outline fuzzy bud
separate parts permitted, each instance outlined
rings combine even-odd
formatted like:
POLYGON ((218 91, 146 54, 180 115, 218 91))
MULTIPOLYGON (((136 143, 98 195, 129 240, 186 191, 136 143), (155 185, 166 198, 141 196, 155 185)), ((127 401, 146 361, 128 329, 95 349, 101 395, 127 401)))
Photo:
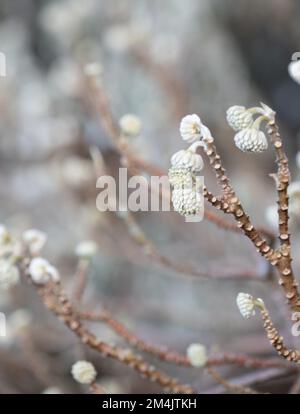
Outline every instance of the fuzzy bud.
POLYGON ((72 367, 71 372, 74 379, 78 382, 82 384, 90 384, 94 382, 96 378, 97 374, 95 367, 90 362, 86 361, 77 361, 72 367))
POLYGON ((244 293, 239 293, 236 300, 237 305, 242 316, 247 319, 255 315, 255 308, 254 299, 250 294, 244 293))
POLYGON ((268 147, 268 142, 265 134, 261 131, 255 128, 247 128, 240 131, 236 134, 234 138, 235 144, 241 151, 246 152, 252 152, 259 153, 265 151, 268 147))
POLYGON ((122 116, 119 122, 119 123, 122 133, 128 136, 134 137, 139 135, 141 131, 141 122, 139 118, 135 115, 129 114, 125 114, 127 115, 122 116))
POLYGON ((181 150, 177 152, 173 155, 171 159, 171 163, 172 167, 179 168, 186 168, 192 172, 198 172, 202 170, 204 164, 201 155, 200 155, 189 149, 187 150, 181 150))
POLYGON ((226 117, 229 125, 233 130, 238 131, 251 127, 253 120, 252 114, 249 112, 247 110, 244 106, 240 106, 236 105, 231 107, 227 110, 226 117))
POLYGON ((260 299, 256 299, 252 296, 249 294, 240 292, 237 296, 236 301, 237 305, 242 316, 247 319, 255 315, 255 307, 257 306, 261 308, 264 308, 264 304, 262 300, 260 299))
POLYGON ((94 241, 90 240, 86 240, 79 243, 76 247, 75 252, 78 257, 82 259, 90 260, 96 254, 98 250, 98 246, 97 245, 94 241))
POLYGON ((172 167, 169 169, 168 176, 170 184, 176 188, 191 188, 193 184, 194 180, 194 176, 190 171, 189 169, 185 168, 178 168, 172 167))
POLYGON ((172 192, 172 201, 174 210, 181 214, 185 216, 194 215, 198 213, 202 210, 203 206, 203 202, 202 195, 193 188, 174 188, 172 192))
POLYGON ((57 282, 61 279, 60 278, 59 274, 56 268, 51 265, 48 261, 42 258, 38 257, 39 258, 34 258, 31 262, 29 266, 29 273, 34 283, 42 285, 47 283, 50 281, 57 282))
POLYGON ((201 139, 202 135, 201 130, 202 125, 201 120, 198 115, 194 114, 192 114, 184 117, 181 121, 180 126, 180 130, 181 136, 183 140, 189 143, 192 143, 196 141, 201 139))
POLYGON ((293 61, 289 64, 288 69, 289 74, 293 80, 299 84, 300 84, 300 60, 295 60, 297 61, 293 61))
POLYGON ((207 352, 205 346, 201 344, 191 344, 187 349, 187 355, 188 359, 192 366, 197 367, 202 367, 206 364, 207 360, 207 352))

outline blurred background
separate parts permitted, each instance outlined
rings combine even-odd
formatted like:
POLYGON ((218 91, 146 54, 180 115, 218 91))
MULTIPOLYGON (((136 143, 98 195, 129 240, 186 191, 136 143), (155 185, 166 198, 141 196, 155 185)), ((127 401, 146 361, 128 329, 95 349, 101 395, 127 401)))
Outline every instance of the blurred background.
MULTIPOLYGON (((238 291, 246 291, 263 298, 280 328, 289 336, 285 321, 283 297, 264 280, 265 266, 247 240, 217 228, 211 222, 187 223, 175 213, 138 213, 135 218, 162 255, 204 271, 213 269, 217 277, 221 269, 236 274, 239 270, 257 273, 263 281, 203 279, 169 270, 150 260, 140 246, 132 240, 122 219, 110 213, 99 213, 96 208, 96 180, 88 149, 92 144, 99 148, 109 169, 117 166, 118 156, 101 122, 86 102, 81 69, 88 62, 100 62, 104 86, 115 120, 127 113, 134 113, 142 120, 142 135, 131 142, 136 154, 168 170, 170 155, 183 147, 178 130, 180 119, 188 113, 197 113, 213 133, 224 163, 240 197, 256 224, 270 227, 272 223, 266 219, 266 209, 275 203, 274 183, 268 175, 275 170, 273 152, 255 155, 241 153, 233 144, 233 133, 225 121, 226 109, 232 105, 256 106, 261 100, 278 112, 278 119, 291 164, 293 180, 300 178, 295 156, 300 148, 300 87, 288 75, 287 68, 293 53, 300 50, 300 3, 296 0, 235 1, 225 0, 151 0, 52 0, 0 0, 0 51, 7 56, 7 76, 0 79, 0 221, 16 234, 33 227, 48 233, 48 241, 44 255, 59 268, 68 290, 71 286, 78 261, 73 250, 81 240, 92 239, 100 246, 91 266, 90 284, 83 301, 86 308, 92 310, 105 306, 119 319, 149 342, 170 347, 183 352, 191 342, 202 342, 211 353, 223 351, 275 357, 258 320, 243 321, 236 307, 235 298, 238 291)), ((97 365, 101 381, 110 392, 159 392, 160 388, 141 379, 127 368, 79 349, 73 336, 43 308, 32 289, 19 285, 12 293, 0 293, 0 310, 9 316, 24 308, 32 320, 26 340, 8 327, 8 336, 0 342, 0 393, 40 393, 55 386, 63 393, 87 392, 75 384, 70 375, 70 367, 82 352, 97 365)), ((158 363, 183 381, 192 383, 202 392, 223 392, 203 371, 177 369, 158 363)), ((263 391, 288 392, 295 378, 290 374, 270 370, 254 383, 263 391)), ((252 372, 230 367, 221 371, 226 378, 251 383, 252 372)), ((92 329, 109 342, 121 342, 110 330, 99 324, 92 329)), ((292 232, 295 253, 299 247, 298 224, 293 222, 292 232)), ((213 178, 208 170, 204 178, 211 188, 216 188, 213 178)), ((296 254, 295 267, 299 271, 300 261, 296 254)))

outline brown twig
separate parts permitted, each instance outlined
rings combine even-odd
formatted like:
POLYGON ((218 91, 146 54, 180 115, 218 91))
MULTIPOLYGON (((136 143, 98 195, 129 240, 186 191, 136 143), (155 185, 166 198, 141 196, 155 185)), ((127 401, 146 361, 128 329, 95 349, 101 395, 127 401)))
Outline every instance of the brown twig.
MULTIPOLYGON (((261 234, 253 225, 249 217, 245 212, 226 175, 219 156, 215 147, 213 138, 207 139, 204 150, 209 159, 211 167, 215 172, 217 180, 221 186, 223 191, 223 195, 221 199, 213 196, 208 191, 205 195, 211 204, 229 214, 233 215, 236 220, 238 225, 254 245, 259 253, 266 258, 271 265, 277 268, 280 275, 279 284, 283 286, 286 297, 293 311, 299 312, 300 308, 300 299, 297 287, 298 285, 294 277, 291 265, 290 242, 288 231, 288 200, 287 191, 289 180, 289 171, 287 158, 282 147, 282 143, 276 122, 272 120, 268 122, 269 128, 268 132, 274 145, 277 156, 278 172, 276 178, 277 189, 279 198, 278 202, 280 242, 281 244, 280 248, 275 249, 263 238, 261 234)), ((283 346, 283 338, 279 336, 270 319, 267 311, 262 310, 262 315, 265 322, 265 327, 272 344, 283 357, 294 362, 299 362, 299 351, 290 350, 283 346)))
POLYGON ((226 174, 225 169, 222 164, 220 155, 217 152, 213 139, 207 141, 204 150, 209 160, 211 167, 215 173, 217 180, 220 184, 223 191, 223 196, 221 199, 212 195, 210 192, 206 191, 204 195, 213 206, 227 214, 231 214, 235 218, 237 225, 251 241, 262 256, 271 262, 275 262, 279 255, 270 245, 265 238, 262 237, 262 233, 254 227, 249 217, 245 212, 240 200, 235 193, 226 174))
POLYGON ((222 165, 221 158, 216 149, 213 139, 208 139, 204 150, 209 159, 210 164, 223 191, 223 198, 214 197, 209 191, 205 190, 204 195, 211 204, 225 213, 233 215, 236 221, 238 226, 251 241, 254 245, 259 253, 268 260, 271 265, 276 267, 280 276, 279 283, 283 288, 287 299, 292 310, 296 312, 300 312, 300 296, 297 288, 298 284, 294 277, 291 265, 290 238, 288 231, 288 199, 287 190, 289 182, 289 174, 288 161, 283 148, 278 128, 274 120, 268 122, 268 132, 275 149, 277 156, 276 161, 278 165, 278 172, 276 176, 276 180, 278 194, 279 230, 279 237, 281 245, 279 249, 274 249, 272 241, 267 242, 260 231, 254 227, 249 217, 245 212, 239 199, 236 195, 233 189, 222 165))
POLYGON ((260 308, 261 315, 264 322, 264 328, 267 334, 267 336, 271 344, 275 349, 278 353, 281 356, 287 360, 293 362, 300 363, 300 350, 294 349, 290 349, 285 346, 283 338, 279 333, 275 327, 266 308, 260 308))
POLYGON ((90 262, 89 260, 79 260, 77 270, 75 274, 74 281, 74 286, 72 294, 72 298, 75 302, 79 303, 81 300, 85 291, 87 285, 88 273, 90 262))
MULTIPOLYGON (((131 367, 141 375, 158 384, 164 388, 176 393, 196 393, 196 391, 192 386, 182 384, 176 379, 168 375, 156 368, 150 365, 140 356, 134 354, 131 350, 127 350, 122 348, 110 345, 100 340, 89 330, 81 323, 80 318, 73 306, 60 285, 50 282, 44 286, 35 285, 37 292, 41 298, 45 306, 50 310, 79 338, 82 343, 100 353, 102 356, 111 358, 131 367)), ((26 276, 27 271, 26 267, 21 269, 26 276)))
MULTIPOLYGON (((122 338, 131 345, 142 351, 150 354, 164 361, 178 365, 191 366, 190 362, 186 356, 173 350, 171 350, 165 347, 160 347, 152 345, 143 340, 133 332, 129 330, 119 321, 114 318, 109 311, 105 310, 97 312, 80 312, 79 316, 83 320, 106 323, 109 326, 122 338)), ((291 369, 291 366, 283 361, 271 359, 272 360, 256 358, 243 355, 226 354, 225 353, 219 356, 210 357, 207 362, 206 366, 217 366, 229 364, 241 366, 247 368, 280 368, 291 369)))
POLYGON ((268 133, 270 137, 276 153, 276 162, 278 166, 278 170, 275 179, 277 189, 278 197, 279 232, 280 247, 277 251, 277 259, 274 263, 278 271, 279 277, 279 283, 284 290, 286 299, 287 299, 291 309, 295 312, 300 312, 300 297, 298 289, 298 284, 293 273, 292 265, 291 250, 290 237, 288 225, 289 216, 288 213, 288 188, 290 177, 290 175, 287 156, 284 151, 283 146, 278 127, 274 120, 268 121, 268 133))
POLYGON ((127 225, 129 235, 141 246, 143 247, 143 252, 161 266, 162 266, 172 271, 172 276, 178 274, 186 276, 184 277, 219 279, 234 279, 232 280, 241 279, 248 279, 261 281, 265 280, 260 275, 250 270, 237 269, 236 271, 230 270, 226 272, 224 269, 220 270, 216 269, 208 270, 201 270, 193 268, 190 264, 184 262, 179 264, 173 260, 161 254, 153 242, 149 240, 147 236, 135 219, 134 215, 128 212, 121 217, 127 225))
POLYGON ((216 382, 222 385, 225 389, 231 393, 238 394, 258 394, 258 392, 249 387, 241 386, 233 384, 224 379, 217 371, 209 367, 205 369, 212 377, 216 382))

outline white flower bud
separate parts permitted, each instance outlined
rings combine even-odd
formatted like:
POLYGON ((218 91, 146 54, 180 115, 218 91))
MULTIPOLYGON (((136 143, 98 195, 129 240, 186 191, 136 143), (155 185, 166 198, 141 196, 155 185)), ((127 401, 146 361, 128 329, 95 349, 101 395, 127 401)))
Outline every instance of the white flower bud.
POLYGON ((257 306, 261 308, 261 309, 264 308, 264 304, 262 300, 260 299, 256 299, 252 296, 249 294, 240 292, 237 296, 236 301, 237 305, 242 316, 247 319, 255 315, 255 307, 257 306))
POLYGON ((23 239, 30 251, 32 255, 40 252, 44 245, 45 245, 47 238, 46 234, 38 230, 34 229, 29 229, 23 233, 23 239))
POLYGON ((201 194, 193 188, 174 188, 172 192, 172 201, 174 210, 181 214, 185 216, 194 215, 198 213, 202 210, 203 206, 203 200, 201 194))
POLYGON ((254 152, 259 153, 265 151, 268 147, 268 142, 265 134, 261 131, 255 128, 247 128, 240 131, 235 135, 234 140, 236 145, 241 151, 246 152, 254 152))
POLYGON ((131 114, 127 114, 123 116, 122 116, 119 122, 120 127, 122 132, 123 133, 128 136, 134 137, 139 135, 141 131, 141 127, 142 125, 140 119, 136 116, 131 114))
POLYGON ((251 113, 247 111, 247 110, 244 106, 240 106, 236 105, 231 107, 227 110, 226 115, 227 121, 229 125, 233 130, 238 131, 251 127, 253 123, 253 118, 251 113))
POLYGON ((171 161, 171 165, 176 168, 186 168, 193 172, 197 172, 201 170, 202 169, 204 164, 201 155, 198 154, 188 149, 189 150, 181 150, 177 152, 172 156, 171 161))
POLYGON ((172 167, 169 169, 168 176, 170 184, 176 188, 191 188, 193 184, 194 180, 194 176, 189 169, 185 168, 178 168, 172 167))
POLYGON ((207 361, 207 354, 205 346, 201 344, 191 344, 187 349, 187 355, 188 359, 192 366, 197 367, 204 367, 207 361))
POLYGON ((255 307, 254 298, 249 294, 240 292, 237 296, 236 302, 238 307, 241 314, 244 318, 250 318, 250 317, 255 315, 255 307))
POLYGON ((76 247, 75 252, 77 256, 83 259, 91 259, 97 252, 98 251, 98 247, 96 243, 95 242, 90 240, 86 240, 79 243, 76 247))
POLYGON ((39 284, 45 284, 49 282, 50 281, 57 282, 61 279, 60 278, 59 274, 56 268, 51 265, 50 265, 48 261, 42 258, 38 257, 39 258, 34 258, 31 262, 29 266, 29 273, 34 283, 39 284))
POLYGON ((181 121, 180 126, 180 131, 182 139, 187 142, 191 143, 201 139, 202 138, 202 134, 201 130, 202 126, 201 120, 198 115, 194 114, 193 114, 185 116, 181 121))
POLYGON ((289 64, 288 69, 289 74, 293 80, 299 84, 300 84, 300 60, 295 60, 297 61, 293 61, 289 64))
POLYGON ((8 260, 1 259, 0 262, 0 288, 7 289, 11 287, 16 285, 19 281, 20 277, 18 268, 10 263, 8 260))
POLYGON ((95 381, 97 374, 95 367, 90 362, 86 361, 77 361, 72 367, 71 372, 74 379, 78 382, 82 384, 90 384, 95 381))

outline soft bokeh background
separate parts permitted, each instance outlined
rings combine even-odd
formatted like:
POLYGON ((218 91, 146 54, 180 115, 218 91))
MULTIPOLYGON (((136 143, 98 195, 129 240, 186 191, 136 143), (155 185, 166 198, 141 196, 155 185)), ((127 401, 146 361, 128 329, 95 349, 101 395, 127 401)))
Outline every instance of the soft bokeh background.
MULTIPOLYGON (((108 165, 116 163, 117 156, 98 118, 92 113, 83 98, 81 65, 93 61, 100 62, 103 70, 103 82, 116 120, 128 112, 137 114, 143 122, 142 136, 132 143, 143 157, 167 169, 171 153, 183 147, 178 130, 181 117, 188 113, 198 113, 213 132, 220 152, 237 191, 256 223, 268 225, 265 216, 266 208, 275 202, 274 185, 268 174, 274 170, 272 152, 256 156, 241 154, 233 145, 233 134, 225 120, 226 109, 233 104, 253 106, 262 100, 276 110, 291 163, 294 181, 300 176, 294 159, 300 145, 300 87, 288 77, 287 67, 293 53, 300 50, 300 3, 296 0, 237 1, 223 0, 112 0, 62 0, 58 1, 26 0, 0 0, 0 50, 7 56, 7 76, 0 79, 0 220, 17 234, 28 228, 39 228, 48 234, 48 242, 44 255, 59 267, 64 283, 70 288, 76 267, 75 246, 83 239, 94 239, 99 245, 99 252, 92 264, 90 287, 84 298, 85 307, 95 310, 105 304, 121 320, 150 342, 168 346, 183 352, 191 342, 202 342, 212 352, 217 350, 269 356, 274 355, 257 319, 244 322, 236 309, 235 298, 238 291, 249 291, 263 298, 284 332, 283 299, 273 294, 268 283, 241 281, 203 281, 166 270, 152 262, 130 238, 121 219, 96 210, 96 182, 88 150, 91 144, 99 147, 108 165)), ((32 290, 22 286, 12 293, 0 295, 0 310, 8 315, 22 307, 32 313, 31 343, 28 349, 18 337, 11 336, 0 345, 0 392, 39 393, 49 386, 57 386, 64 392, 86 392, 74 383, 69 374, 70 366, 82 354, 72 336, 43 309, 32 290), (36 367, 26 352, 38 355, 44 368, 36 367)), ((187 224, 173 213, 146 213, 136 215, 140 224, 162 253, 179 263, 184 261, 199 269, 249 270, 264 274, 264 266, 251 245, 241 237, 215 228, 212 223, 187 224)), ((101 380, 111 392, 152 392, 160 390, 118 364, 87 353, 97 366, 101 380)), ((183 380, 192 383, 202 391, 221 392, 202 371, 177 370, 163 366, 183 380)), ((294 378, 275 372, 262 375, 262 390, 287 392, 294 378)), ((222 371, 226 377, 245 381, 249 372, 231 369, 222 371)), ((99 324, 94 330, 109 341, 121 341, 108 330, 99 324)), ((296 223, 292 228, 295 253, 299 248, 296 223)), ((214 187, 212 176, 207 172, 206 180, 214 187)), ((295 267, 299 270, 299 257, 295 257, 295 267)))

